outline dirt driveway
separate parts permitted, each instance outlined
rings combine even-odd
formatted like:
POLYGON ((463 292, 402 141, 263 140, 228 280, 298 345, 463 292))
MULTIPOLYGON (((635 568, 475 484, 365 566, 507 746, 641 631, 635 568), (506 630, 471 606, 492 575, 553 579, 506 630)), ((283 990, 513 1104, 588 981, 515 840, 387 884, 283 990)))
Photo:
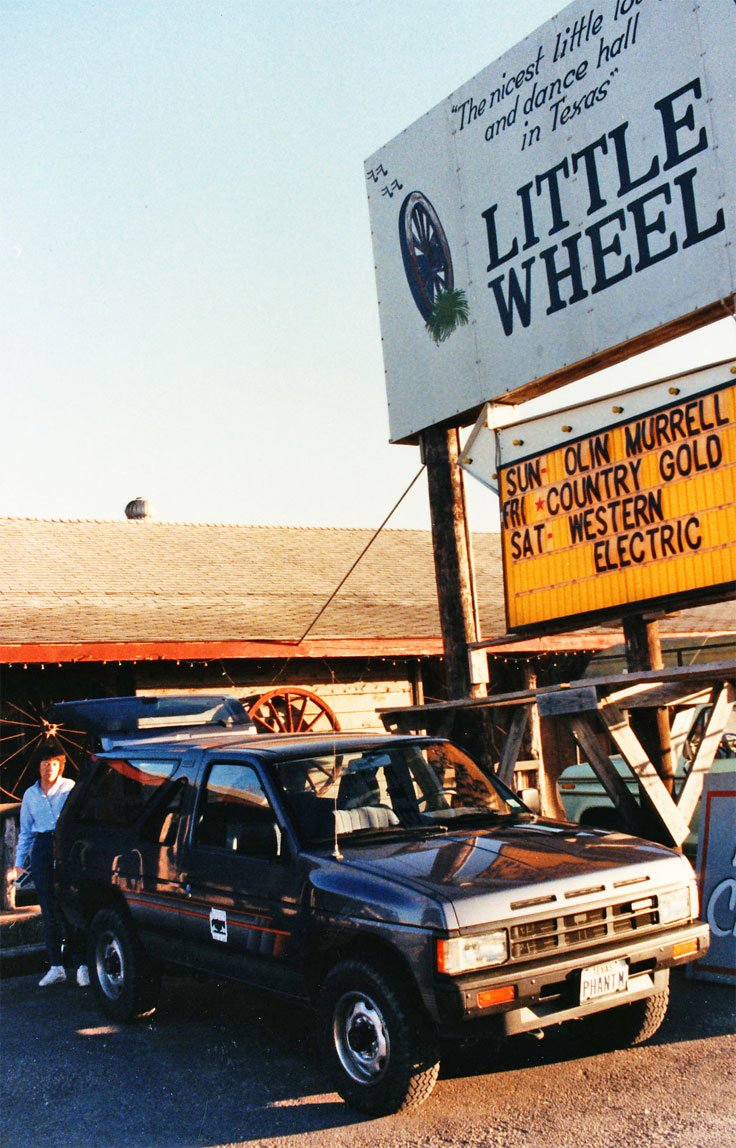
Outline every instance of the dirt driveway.
POLYGON ((280 1145, 303 1148, 364 1148, 438 1148, 488 1146, 515 1148, 619 1148, 624 1144, 660 1148, 719 1148, 736 1143, 736 996, 732 988, 687 980, 681 971, 674 979, 673 1003, 665 1025, 651 1045, 623 1052, 581 1058, 571 1037, 562 1033, 507 1042, 500 1057, 483 1048, 450 1054, 430 1102, 410 1114, 371 1121, 352 1113, 328 1087, 314 1049, 311 1017, 283 1003, 264 1002, 237 986, 168 979, 155 1023, 130 1026, 108 1025, 98 1012, 89 991, 69 984, 39 991, 35 975, 2 981, 1 1035, 4 1068, 0 1093, 0 1145, 15 1148, 200 1148, 225 1145, 280 1145))

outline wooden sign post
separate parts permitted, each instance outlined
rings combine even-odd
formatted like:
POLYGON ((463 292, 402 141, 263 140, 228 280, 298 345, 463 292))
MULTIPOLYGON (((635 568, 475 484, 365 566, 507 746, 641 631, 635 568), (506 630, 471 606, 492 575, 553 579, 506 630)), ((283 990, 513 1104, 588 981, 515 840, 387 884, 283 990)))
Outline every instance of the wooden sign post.
MULTIPOLYGON (((654 709, 644 708, 631 712, 631 726, 669 794, 674 797, 674 767, 672 762, 670 719, 666 708, 661 707, 654 709)), ((630 673, 662 669, 664 665, 662 654, 658 620, 640 615, 632 615, 623 618, 623 627, 627 667, 630 673)), ((642 831, 644 835, 656 840, 662 838, 662 824, 645 798, 644 790, 640 787, 643 822, 642 831)))
POLYGON ((466 528, 462 472, 458 465, 458 431, 434 426, 422 434, 423 460, 427 468, 429 498, 439 610, 443 640, 448 695, 450 699, 479 696, 478 688, 471 684, 468 651, 469 644, 480 640, 476 625, 473 582, 466 528))

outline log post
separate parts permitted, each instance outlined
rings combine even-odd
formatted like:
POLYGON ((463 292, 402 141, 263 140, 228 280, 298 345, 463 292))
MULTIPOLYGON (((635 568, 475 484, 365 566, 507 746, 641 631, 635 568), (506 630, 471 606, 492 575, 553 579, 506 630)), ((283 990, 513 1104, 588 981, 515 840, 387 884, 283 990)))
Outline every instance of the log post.
POLYGON ((17 827, 15 817, 11 815, 4 818, 1 823, 2 827, 2 835, 0 839, 0 908, 4 911, 13 911, 16 907, 16 892, 14 884, 9 877, 9 871, 15 866, 15 855, 17 840, 17 827))
POLYGON ((434 427, 422 432, 423 459, 427 468, 429 500, 439 609, 444 651, 447 690, 450 700, 480 695, 472 694, 468 656, 468 644, 479 639, 476 631, 471 573, 464 514, 463 476, 458 464, 458 435, 455 429, 434 427))
POLYGON ((540 718, 540 741, 541 747, 539 789, 542 815, 566 821, 566 812, 559 793, 558 782, 561 773, 575 758, 575 742, 564 724, 556 718, 540 718))
MULTIPOLYGON (((438 602, 443 643, 447 691, 449 700, 486 696, 484 684, 472 684, 469 661, 469 645, 479 640, 474 583, 467 525, 462 471, 458 464, 459 436, 456 428, 431 427, 423 432, 421 438, 423 460, 427 468, 428 487, 438 602)), ((466 715, 456 723, 455 734, 478 759, 485 763, 489 760, 490 744, 487 734, 488 716, 481 711, 478 715, 466 715)))
MULTIPOLYGON (((671 752, 669 715, 666 707, 650 710, 633 711, 632 724, 641 725, 636 731, 660 777, 672 795, 674 787, 674 773, 671 752)), ((624 619, 623 625, 626 648, 627 667, 630 672, 645 670, 658 670, 664 667, 658 621, 636 616, 624 619)))

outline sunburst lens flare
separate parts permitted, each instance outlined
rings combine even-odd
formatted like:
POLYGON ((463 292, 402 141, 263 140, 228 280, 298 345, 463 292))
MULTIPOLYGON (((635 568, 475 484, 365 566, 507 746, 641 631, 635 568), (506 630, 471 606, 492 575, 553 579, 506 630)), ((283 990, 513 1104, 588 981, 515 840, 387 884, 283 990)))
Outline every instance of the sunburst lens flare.
POLYGON ((35 714, 29 713, 16 703, 12 702, 8 702, 7 704, 18 713, 22 714, 25 717, 34 725, 38 726, 42 720, 39 714, 35 714))
POLYGON ((4 767, 12 760, 26 749, 30 749, 43 738, 43 734, 39 733, 34 737, 25 745, 19 747, 11 754, 0 762, 0 767, 4 767))
POLYGON ((2 725, 11 725, 21 727, 24 729, 33 728, 38 728, 38 721, 33 719, 21 722, 12 720, 13 719, 2 718, 2 725))

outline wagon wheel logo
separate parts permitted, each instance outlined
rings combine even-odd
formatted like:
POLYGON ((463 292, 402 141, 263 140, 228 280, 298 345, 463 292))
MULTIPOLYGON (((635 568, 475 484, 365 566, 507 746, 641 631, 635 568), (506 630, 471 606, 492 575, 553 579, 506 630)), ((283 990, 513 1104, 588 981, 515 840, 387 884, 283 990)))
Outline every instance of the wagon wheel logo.
POLYGON ((425 321, 430 317, 438 293, 453 289, 454 279, 452 260, 445 231, 433 206, 426 196, 418 191, 413 191, 405 199, 400 210, 399 225, 401 252, 408 283, 417 307, 425 321))
POLYGON ((401 207, 399 217, 399 233, 401 253, 407 281, 414 301, 423 319, 430 337, 437 343, 444 341, 458 326, 468 322, 468 306, 464 291, 455 289, 453 265, 449 245, 445 231, 433 205, 423 193, 415 190, 406 197, 401 207))

